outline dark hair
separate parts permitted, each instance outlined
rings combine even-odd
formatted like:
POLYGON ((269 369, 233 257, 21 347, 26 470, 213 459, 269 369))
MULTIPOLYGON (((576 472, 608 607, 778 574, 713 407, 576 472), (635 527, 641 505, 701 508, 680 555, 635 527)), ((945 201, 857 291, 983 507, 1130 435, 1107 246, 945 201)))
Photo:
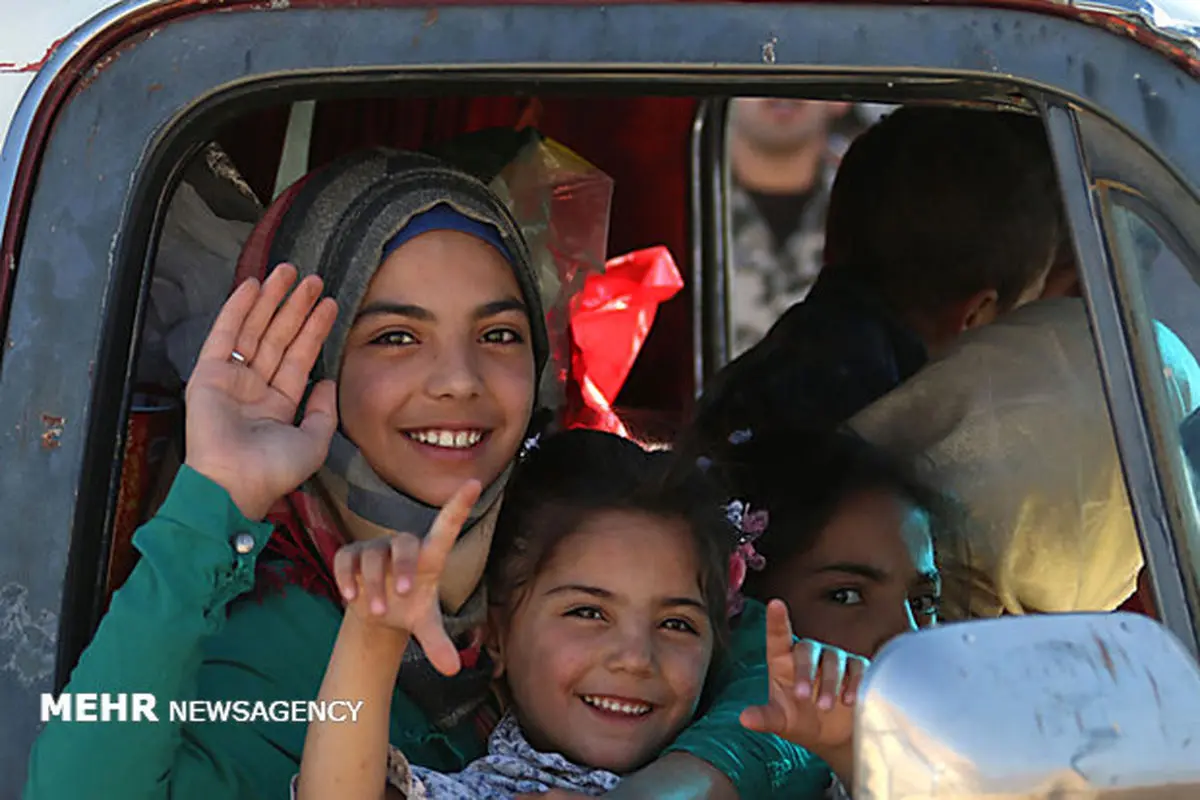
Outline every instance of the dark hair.
POLYGON ((831 193, 826 223, 825 270, 845 275, 872 289, 897 315, 935 313, 984 289, 996 289, 1002 310, 1010 308, 1030 284, 1049 267, 1059 241, 1060 209, 1052 157, 1041 119, 1021 113, 940 107, 905 107, 895 111, 855 140, 841 162, 831 193))
POLYGON ((767 560, 763 573, 748 572, 745 587, 748 595, 765 601, 758 590, 765 575, 814 547, 821 533, 847 501, 860 494, 875 491, 890 492, 928 514, 935 533, 944 519, 946 506, 939 494, 919 480, 909 467, 851 431, 844 429, 830 432, 809 432, 793 430, 741 431, 713 455, 714 467, 730 486, 735 498, 746 503, 750 511, 765 510, 769 513, 768 529, 754 544, 755 550, 767 560))
POLYGON ((493 537, 485 578, 490 604, 510 609, 521 600, 522 592, 551 559, 559 545, 577 531, 588 516, 605 511, 634 511, 683 522, 690 534, 700 572, 700 587, 714 634, 715 653, 723 648, 727 635, 726 596, 730 553, 734 534, 724 515, 721 494, 699 467, 678 464, 669 452, 648 452, 634 442, 611 434, 588 430, 571 430, 547 436, 517 465, 508 484, 493 537))

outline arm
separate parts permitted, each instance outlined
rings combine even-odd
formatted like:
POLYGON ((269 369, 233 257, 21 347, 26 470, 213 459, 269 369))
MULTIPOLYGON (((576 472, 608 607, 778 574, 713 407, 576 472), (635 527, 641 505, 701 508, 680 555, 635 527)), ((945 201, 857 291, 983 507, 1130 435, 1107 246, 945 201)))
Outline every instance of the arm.
POLYGON ((446 560, 481 490, 479 483, 471 480, 449 500, 433 523, 425 541, 406 533, 350 544, 337 552, 334 565, 335 578, 348 606, 320 692, 321 700, 343 699, 363 702, 358 721, 347 724, 315 721, 308 727, 298 784, 298 800, 324 800, 328 798, 381 798, 388 784, 387 775, 390 698, 410 635, 419 641, 432 665, 444 674, 456 674, 460 665, 457 653, 444 630, 439 599, 439 584, 446 560))
POLYGON ((246 794, 246 774, 254 756, 229 749, 240 761, 235 762, 199 744, 200 738, 168 718, 168 701, 195 699, 204 643, 223 629, 228 603, 253 585, 255 560, 269 537, 272 526, 258 522, 276 500, 312 475, 323 462, 336 425, 336 393, 331 382, 318 383, 309 395, 301 422, 294 424, 309 374, 337 313, 334 300, 321 301, 321 280, 307 278, 288 296, 296 277, 295 268, 278 268, 263 285, 248 280, 233 293, 215 320, 187 388, 187 459, 162 510, 134 538, 144 558, 119 593, 67 686, 69 692, 154 693, 160 722, 50 723, 33 748, 26 794, 28 798, 237 797, 246 794), (248 546, 234 544, 241 533, 249 536, 248 546))
POLYGON ((734 631, 729 650, 721 666, 711 677, 713 701, 704 715, 682 732, 660 759, 627 779, 610 795, 621 799, 671 796, 680 800, 722 800, 739 797, 748 800, 773 797, 819 798, 829 782, 829 771, 823 762, 799 746, 772 735, 751 732, 741 724, 740 715, 746 707, 766 701, 768 688, 765 641, 765 612, 762 605, 749 600, 734 631))
POLYGON ((409 637, 409 633, 364 623, 354 613, 345 615, 319 695, 321 701, 348 699, 364 703, 355 723, 313 722, 308 727, 298 786, 298 800, 320 800, 324 798, 382 798, 387 783, 388 715, 393 687, 409 637))
POLYGON ((137 532, 134 541, 143 557, 124 586, 115 594, 110 608, 64 690, 69 693, 153 693, 159 722, 70 723, 55 719, 48 723, 32 748, 25 798, 84 798, 166 797, 173 788, 177 796, 242 796, 235 770, 202 767, 220 762, 219 754, 208 752, 182 736, 182 724, 169 721, 168 701, 194 699, 204 641, 222 631, 227 603, 252 587, 255 559, 271 533, 271 525, 244 518, 223 489, 184 466, 160 512, 137 532), (241 531, 254 537, 253 550, 238 554, 231 541, 241 531))

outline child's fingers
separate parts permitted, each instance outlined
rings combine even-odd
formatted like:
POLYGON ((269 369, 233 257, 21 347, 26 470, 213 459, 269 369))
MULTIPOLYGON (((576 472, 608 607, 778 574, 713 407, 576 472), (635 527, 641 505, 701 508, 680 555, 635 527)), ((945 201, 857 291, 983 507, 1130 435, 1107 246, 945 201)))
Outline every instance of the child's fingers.
POLYGON ((412 634, 420 644, 430 664, 439 672, 447 676, 456 674, 461 666, 458 652, 445 630, 440 610, 435 604, 413 629, 412 634))
POLYGON ((362 584, 362 589, 370 611, 373 615, 382 616, 387 610, 385 583, 387 567, 390 560, 390 550, 383 550, 377 547, 364 550, 361 556, 359 577, 362 584))
POLYGON ((357 575, 359 568, 359 559, 360 549, 353 546, 344 546, 338 550, 335 556, 333 565, 335 580, 344 599, 348 602, 353 601, 358 595, 357 575))
POLYGON ((818 708, 824 711, 828 711, 834 708, 840 695, 846 664, 845 665, 846 654, 839 649, 830 647, 823 647, 819 659, 816 693, 818 708))
POLYGON ((338 311, 336 302, 331 298, 324 298, 318 302, 304 322, 298 334, 287 345, 270 381, 276 389, 298 405, 302 399, 313 369, 323 346, 336 320, 338 311))
POLYGON ((260 293, 259 282, 252 278, 243 282, 224 303, 214 322, 198 356, 198 362, 211 361, 227 362, 236 346, 237 339, 246 317, 255 305, 260 293))
POLYGON ((460 487, 443 507, 435 519, 425 540, 421 555, 422 567, 440 574, 445 562, 482 491, 481 484, 476 480, 469 480, 460 487))
POLYGON ((769 705, 749 706, 741 712, 739 719, 744 728, 760 733, 771 733, 779 735, 787 731, 787 718, 783 709, 778 704, 767 704, 769 705))
POLYGON ((791 649, 793 676, 791 683, 794 687, 795 696, 800 699, 807 699, 813 696, 813 686, 816 676, 821 647, 818 643, 810 640, 802 640, 795 643, 791 649))
POLYGON ((868 660, 855 656, 849 656, 847 660, 845 677, 842 690, 842 702, 850 707, 856 703, 859 690, 867 668, 869 664, 868 660))
MULTIPOLYGON (((297 279, 297 270, 292 265, 281 264, 272 270, 263 283, 259 296, 254 306, 246 317, 238 335, 236 347, 245 356, 247 365, 252 366, 261 344, 262 337, 297 279)), ((263 376, 265 380, 270 381, 270 374, 263 376)))
POLYGON ((782 600, 772 598, 767 605, 766 632, 766 655, 768 662, 784 657, 792 650, 792 646, 795 640, 790 622, 788 608, 782 600))
POLYGON ((420 540, 408 533, 391 536, 390 546, 391 560, 391 576, 393 580, 393 587, 397 594, 404 595, 412 589, 417 567, 421 546, 420 540))

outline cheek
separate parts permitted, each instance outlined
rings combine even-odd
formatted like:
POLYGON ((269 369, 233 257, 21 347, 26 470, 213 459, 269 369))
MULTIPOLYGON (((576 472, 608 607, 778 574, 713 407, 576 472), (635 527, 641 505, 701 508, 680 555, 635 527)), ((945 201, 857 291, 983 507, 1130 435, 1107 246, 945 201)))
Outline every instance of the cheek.
POLYGON ((369 431, 385 424, 394 405, 396 395, 394 375, 382 367, 372 368, 363 361, 352 362, 348 359, 342 370, 338 386, 338 407, 341 424, 352 437, 355 430, 369 431))
POLYGON ((516 419, 527 419, 531 414, 535 398, 535 378, 532 354, 527 352, 524 357, 501 358, 487 361, 484 370, 485 380, 492 395, 508 417, 516 419))
POLYGON ((534 699, 547 696, 547 689, 552 687, 555 695, 570 689, 591 666, 596 652, 594 637, 554 620, 544 619, 524 626, 508 641, 506 651, 514 656, 509 662, 508 677, 514 693, 534 699))
POLYGON ((659 661, 665 680, 680 699, 690 699, 692 711, 699 700, 712 658, 712 644, 711 640, 682 646, 676 645, 663 648, 659 654, 659 661))

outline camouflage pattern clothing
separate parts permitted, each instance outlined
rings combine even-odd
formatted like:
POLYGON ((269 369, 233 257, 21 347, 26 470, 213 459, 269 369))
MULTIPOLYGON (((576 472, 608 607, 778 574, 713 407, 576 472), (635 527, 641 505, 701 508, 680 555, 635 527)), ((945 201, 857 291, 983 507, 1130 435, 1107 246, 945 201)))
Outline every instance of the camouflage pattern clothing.
POLYGON ((829 196, 839 159, 833 151, 825 160, 818 184, 803 195, 772 197, 756 196, 740 185, 732 185, 731 202, 733 242, 732 282, 729 295, 733 336, 731 357, 735 357, 758 342, 787 308, 805 298, 819 274, 822 264, 825 219, 829 196), (777 207, 771 211, 780 211, 789 203, 799 216, 782 242, 778 242, 781 226, 775 225, 764 210, 769 204, 777 207))

